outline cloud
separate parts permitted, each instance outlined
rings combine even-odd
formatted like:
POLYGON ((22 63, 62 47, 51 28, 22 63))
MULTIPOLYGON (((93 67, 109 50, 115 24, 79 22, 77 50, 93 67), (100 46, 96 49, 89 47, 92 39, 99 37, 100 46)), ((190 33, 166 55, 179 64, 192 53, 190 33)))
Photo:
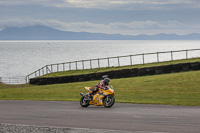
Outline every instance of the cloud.
POLYGON ((116 9, 116 8, 124 10, 135 10, 160 9, 164 10, 165 9, 174 8, 172 9, 181 8, 200 8, 200 2, 197 0, 28 0, 24 1, 20 0, 0 0, 0 5, 35 5, 48 6, 60 8, 69 8, 67 7, 74 8, 89 8, 104 9, 108 10, 109 9, 116 9))
POLYGON ((116 8, 124 10, 143 10, 152 9, 150 10, 156 9, 160 9, 165 10, 181 8, 200 8, 200 2, 196 0, 65 0, 62 2, 61 0, 61 3, 57 3, 56 7, 64 7, 83 8, 88 8, 107 9, 116 9, 116 8))
POLYGON ((140 34, 174 33, 175 34, 186 34, 190 33, 195 32, 199 33, 200 29, 199 19, 200 9, 200 4, 199 0, 0 0, 0 30, 6 27, 14 26, 21 27, 35 25, 39 24, 49 26, 60 30, 80 32, 104 33, 113 34, 135 35, 140 34))
POLYGON ((98 33, 117 34, 130 35, 147 34, 151 35, 161 33, 175 34, 174 33, 180 34, 199 33, 200 29, 200 24, 194 25, 184 24, 177 21, 158 22, 156 21, 133 21, 129 23, 115 22, 110 23, 108 24, 104 24, 92 23, 87 21, 83 22, 67 22, 59 21, 54 19, 42 20, 38 20, 27 18, 22 19, 16 19, 0 20, 0 27, 1 29, 6 27, 15 26, 21 27, 35 25, 39 24, 40 25, 44 25, 65 31, 84 32, 98 33))
POLYGON ((17 5, 21 6, 26 5, 34 5, 49 6, 56 6, 56 4, 60 4, 64 3, 64 0, 0 0, 0 5, 4 5, 2 6, 8 5, 6 6, 13 5, 17 5))

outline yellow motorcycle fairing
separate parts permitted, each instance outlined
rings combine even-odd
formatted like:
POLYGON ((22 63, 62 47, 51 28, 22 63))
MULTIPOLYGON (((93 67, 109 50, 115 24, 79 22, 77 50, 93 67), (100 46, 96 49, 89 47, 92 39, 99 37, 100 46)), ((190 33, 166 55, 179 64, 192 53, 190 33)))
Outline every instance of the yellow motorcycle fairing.
MULTIPOLYGON (((93 97, 93 101, 90 101, 89 104, 98 106, 103 105, 103 100, 105 96, 110 95, 114 96, 115 95, 114 90, 109 87, 107 90, 99 88, 98 92, 96 92, 96 93, 93 97)), ((89 91, 90 94, 92 92, 92 88, 90 87, 86 87, 84 88, 89 91)))

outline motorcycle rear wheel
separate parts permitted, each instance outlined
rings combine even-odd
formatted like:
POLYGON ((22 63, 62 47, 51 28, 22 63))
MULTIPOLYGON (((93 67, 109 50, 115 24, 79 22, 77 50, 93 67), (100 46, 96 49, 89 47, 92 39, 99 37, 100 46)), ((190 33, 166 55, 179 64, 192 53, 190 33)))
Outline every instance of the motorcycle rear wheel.
POLYGON ((83 107, 88 107, 89 106, 89 102, 91 102, 84 97, 83 96, 80 100, 80 105, 83 107))
POLYGON ((103 104, 105 108, 109 108, 113 106, 115 102, 115 100, 114 96, 110 95, 108 96, 106 96, 103 101, 103 104))

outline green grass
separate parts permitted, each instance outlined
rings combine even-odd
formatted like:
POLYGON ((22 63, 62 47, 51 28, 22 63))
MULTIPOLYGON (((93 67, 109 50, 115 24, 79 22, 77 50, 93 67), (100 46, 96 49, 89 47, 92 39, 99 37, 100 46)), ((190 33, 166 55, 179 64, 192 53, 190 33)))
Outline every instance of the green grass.
POLYGON ((168 61, 156 63, 151 63, 139 65, 127 66, 115 67, 99 68, 92 69, 82 70, 73 70, 69 71, 57 72, 52 73, 44 75, 45 76, 39 76, 42 77, 57 77, 61 76, 78 75, 92 73, 102 72, 116 70, 124 69, 139 68, 149 67, 156 66, 166 65, 173 64, 184 63, 191 62, 195 62, 200 61, 200 58, 191 58, 193 59, 182 60, 168 61))
MULTIPOLYGON (((112 79, 111 82, 115 90, 116 94, 115 99, 116 97, 116 102, 130 103, 151 104, 160 104, 177 105, 181 105, 200 106, 200 71, 191 71, 189 72, 175 73, 159 75, 139 77, 128 78, 116 79, 112 79)), ((47 85, 42 86, 28 85, 29 84, 23 85, 15 85, 13 86, 0 84, 0 99, 3 100, 57 100, 76 101, 80 101, 80 92, 87 92, 84 88, 86 86, 92 86, 96 85, 99 81, 89 81, 87 82, 81 82, 61 84, 47 85)))

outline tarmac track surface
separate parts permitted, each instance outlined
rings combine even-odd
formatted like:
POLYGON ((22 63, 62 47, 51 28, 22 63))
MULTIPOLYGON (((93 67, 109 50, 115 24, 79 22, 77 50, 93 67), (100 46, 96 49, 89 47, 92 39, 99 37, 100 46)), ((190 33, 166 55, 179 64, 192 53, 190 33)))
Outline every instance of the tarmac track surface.
POLYGON ((145 131, 145 133, 152 132, 159 132, 182 133, 200 133, 200 107, 186 106, 155 105, 141 104, 131 104, 115 103, 113 107, 109 108, 105 108, 102 106, 91 106, 84 108, 80 106, 79 102, 55 101, 28 101, 0 100, 0 123, 18 124, 31 125, 42 126, 65 127, 81 128, 100 129, 118 130, 131 131, 145 131))

